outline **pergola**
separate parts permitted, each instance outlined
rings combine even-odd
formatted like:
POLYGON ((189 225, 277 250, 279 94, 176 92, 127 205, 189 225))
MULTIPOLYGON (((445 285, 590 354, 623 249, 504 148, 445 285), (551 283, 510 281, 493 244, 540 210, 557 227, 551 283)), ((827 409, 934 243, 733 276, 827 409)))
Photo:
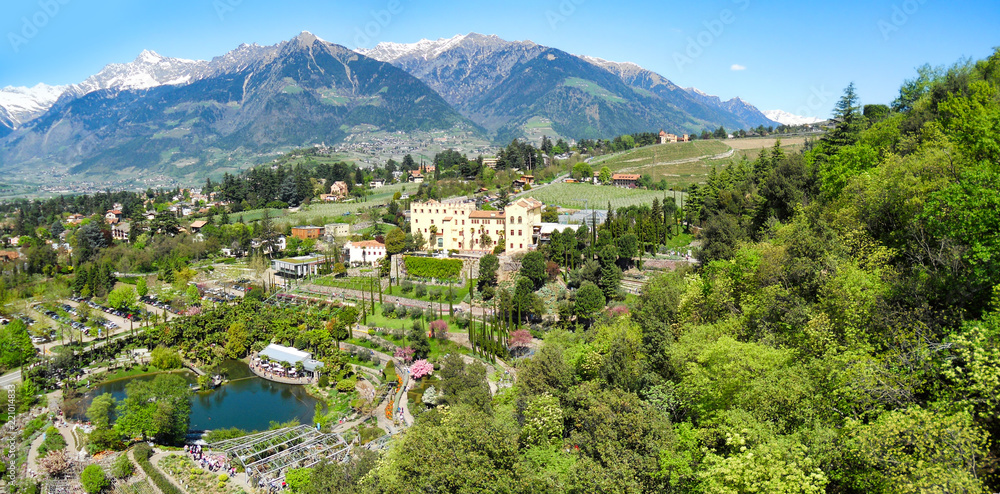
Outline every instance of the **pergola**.
POLYGON ((305 424, 292 427, 262 432, 250 435, 209 444, 207 448, 217 451, 224 451, 243 465, 249 477, 257 481, 283 478, 288 469, 310 467, 325 459, 341 462, 346 460, 352 447, 337 433, 323 433, 305 424))

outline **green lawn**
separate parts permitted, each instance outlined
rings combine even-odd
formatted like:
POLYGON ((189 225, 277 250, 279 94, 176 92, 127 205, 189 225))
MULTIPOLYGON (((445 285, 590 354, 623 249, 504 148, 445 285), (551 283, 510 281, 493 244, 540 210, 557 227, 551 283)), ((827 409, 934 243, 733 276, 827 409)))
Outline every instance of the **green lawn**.
MULTIPOLYGON (((372 327, 386 328, 390 330, 395 329, 401 329, 408 332, 413 326, 415 320, 408 316, 404 318, 389 318, 382 315, 381 308, 381 304, 376 304, 376 310, 374 314, 368 314, 367 319, 367 326, 372 327)), ((443 313, 440 317, 448 323, 448 331, 456 333, 464 333, 467 331, 461 328, 455 323, 451 319, 448 315, 448 308, 447 304, 443 304, 443 313)), ((421 322, 426 328, 427 322, 421 322)), ((415 321, 420 321, 420 318, 415 321)))
MULTIPOLYGON (((446 298, 431 298, 429 293, 422 297, 417 297, 415 289, 407 293, 402 292, 402 287, 393 286, 384 292, 385 294, 417 300, 440 303, 447 307, 448 301, 446 298)), ((468 294, 468 288, 465 284, 460 286, 456 284, 451 288, 454 294, 453 303, 458 304, 462 302, 468 294)), ((448 287, 444 286, 430 285, 426 285, 428 292, 436 290, 440 293, 447 293, 448 287)))
POLYGON ((337 278, 332 276, 326 276, 311 278, 310 282, 318 285, 337 288, 356 290, 362 290, 366 291, 370 290, 371 282, 369 278, 337 278))

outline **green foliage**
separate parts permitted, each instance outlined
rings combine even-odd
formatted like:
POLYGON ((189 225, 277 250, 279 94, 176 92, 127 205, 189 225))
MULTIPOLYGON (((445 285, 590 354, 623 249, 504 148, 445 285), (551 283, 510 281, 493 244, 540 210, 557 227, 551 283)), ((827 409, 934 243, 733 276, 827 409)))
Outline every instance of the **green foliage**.
POLYGON ((404 256, 404 264, 409 275, 424 278, 432 278, 440 280, 457 279, 459 276, 463 267, 463 262, 458 259, 443 259, 424 257, 404 256))
POLYGON ((306 487, 308 486, 312 469, 308 468, 293 468, 288 470, 285 476, 285 481, 292 492, 298 493, 303 492, 306 487))
POLYGON ((36 352, 28 334, 27 327, 22 321, 16 319, 4 326, 0 327, 0 365, 5 370, 20 366, 34 356, 36 352))
POLYGON ((64 449, 67 445, 67 442, 57 428, 50 426, 45 432, 45 437, 38 449, 38 453, 39 457, 44 457, 50 452, 64 449))
POLYGON ((242 358, 246 353, 249 347, 250 339, 250 333, 245 324, 241 322, 235 322, 229 326, 227 333, 226 352, 229 357, 235 359, 242 358))
POLYGON ((164 370, 178 369, 182 367, 183 362, 179 353, 177 350, 163 346, 159 346, 151 352, 150 363, 157 368, 164 370))
POLYGON ((135 469, 134 465, 125 452, 116 457, 113 463, 112 463, 110 472, 113 477, 119 479, 123 479, 131 476, 135 469))
POLYGON ((563 413, 559 405, 559 400, 548 393, 535 397, 530 401, 524 413, 525 419, 521 431, 521 439, 522 445, 535 446, 561 443, 563 428, 563 413))
POLYGON ((576 292, 574 308, 577 315, 583 318, 590 318, 604 307, 606 302, 604 294, 598 286, 590 282, 585 282, 576 292))
POLYGON ((881 478, 874 483, 889 488, 894 492, 915 493, 936 490, 948 492, 981 492, 981 483, 977 477, 980 461, 986 454, 985 444, 987 436, 974 425, 971 415, 966 412, 949 413, 913 407, 905 410, 886 412, 869 426, 854 422, 849 424, 850 446, 861 462, 880 473, 881 478))
POLYGON ((92 402, 86 413, 87 417, 93 426, 99 429, 109 429, 111 425, 116 402, 112 395, 108 393, 105 393, 95 397, 92 402))
POLYGON ((100 492, 110 484, 102 468, 97 464, 86 466, 81 473, 80 479, 85 491, 89 494, 95 494, 100 492))
POLYGON ((526 254, 522 260, 521 264, 520 275, 531 281, 535 289, 539 288, 544 284, 547 279, 547 274, 545 270, 545 259, 542 253, 537 251, 533 251, 526 254))
POLYGON ((191 393, 184 378, 174 374, 160 374, 150 381, 132 381, 126 385, 126 396, 119 404, 116 410, 118 417, 114 427, 128 437, 155 440, 162 443, 175 443, 183 440, 188 428, 191 405, 189 398, 191 393))
POLYGON ((112 290, 108 296, 108 305, 116 309, 131 310, 137 307, 138 301, 138 297, 135 286, 123 285, 112 290))
POLYGON ((494 254, 487 254, 480 258, 479 265, 478 287, 481 291, 486 287, 491 287, 496 285, 497 281, 497 272, 499 268, 499 258, 494 254))
POLYGON ((140 467, 156 486, 158 490, 164 494, 183 494, 183 491, 179 489, 163 475, 159 469, 153 466, 149 460, 153 453, 149 445, 143 442, 138 444, 133 450, 133 454, 140 467))

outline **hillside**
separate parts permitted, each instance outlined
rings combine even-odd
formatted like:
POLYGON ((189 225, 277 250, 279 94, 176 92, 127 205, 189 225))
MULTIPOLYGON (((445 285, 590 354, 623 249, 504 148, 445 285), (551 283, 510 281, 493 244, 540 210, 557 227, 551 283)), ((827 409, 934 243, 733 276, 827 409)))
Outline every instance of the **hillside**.
POLYGON ((603 138, 624 133, 664 129, 677 133, 700 131, 707 127, 744 128, 776 124, 739 98, 724 102, 715 97, 704 98, 679 87, 660 75, 633 64, 612 62, 593 57, 573 55, 528 41, 507 41, 498 37, 471 33, 437 41, 423 40, 413 44, 383 43, 362 53, 394 64, 421 79, 441 94, 464 115, 493 133, 496 141, 503 142, 515 137, 536 136, 531 126, 539 121, 552 122, 552 132, 571 138, 603 138))
POLYGON ((405 71, 305 34, 270 48, 242 47, 229 56, 218 59, 214 73, 185 85, 161 85, 146 89, 98 90, 58 105, 0 142, 0 160, 9 165, 26 165, 43 161, 72 165, 71 172, 107 174, 123 171, 152 171, 170 174, 205 173, 236 158, 283 148, 342 140, 354 125, 375 126, 388 132, 475 127, 452 109, 439 95, 405 71))
POLYGON ((646 146, 595 159, 591 164, 595 167, 607 166, 613 171, 638 171, 645 167, 663 164, 671 164, 679 161, 694 160, 724 154, 732 148, 728 145, 718 140, 697 140, 693 141, 646 146))

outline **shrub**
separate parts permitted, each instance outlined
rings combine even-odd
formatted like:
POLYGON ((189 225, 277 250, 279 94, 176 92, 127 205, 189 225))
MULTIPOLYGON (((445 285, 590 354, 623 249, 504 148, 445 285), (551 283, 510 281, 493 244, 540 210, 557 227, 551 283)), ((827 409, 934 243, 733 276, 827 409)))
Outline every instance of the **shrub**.
POLYGON ((404 256, 404 263, 407 271, 410 275, 422 278, 449 279, 454 279, 459 276, 463 267, 463 261, 456 259, 441 259, 424 257, 404 256))
POLYGON ((50 426, 45 432, 45 438, 39 447, 38 452, 39 457, 43 457, 51 451, 61 450, 65 448, 67 444, 64 438, 57 428, 50 426))
POLYGON ((179 353, 175 350, 162 346, 156 348, 151 352, 150 363, 154 366, 162 370, 167 370, 180 368, 183 364, 179 353))
POLYGON ((414 285, 412 282, 408 281, 403 281, 400 287, 403 293, 408 293, 414 290, 414 285))
POLYGON ((345 393, 355 391, 357 381, 356 378, 350 378, 348 379, 343 379, 338 382, 336 387, 338 391, 345 393))
POLYGON ((431 374, 435 367, 426 360, 423 359, 415 361, 410 367, 410 370, 413 378, 418 379, 431 374))
POLYGON ((152 449, 147 443, 140 443, 133 449, 133 455, 137 461, 141 462, 150 458, 153 454, 152 449))
POLYGON ((495 289, 492 285, 488 285, 483 287, 481 291, 483 300, 492 300, 495 295, 495 289))
POLYGON ((406 362, 408 362, 412 360, 414 353, 414 349, 408 346, 406 347, 401 347, 396 350, 393 357, 401 359, 406 362))
POLYGON ((448 335, 448 326, 447 322, 441 319, 430 322, 430 329, 434 337, 440 339, 447 339, 448 335))
POLYGON ((152 454, 152 450, 147 443, 141 443, 134 449, 133 453, 140 466, 146 474, 163 494, 184 494, 180 490, 164 477, 165 476, 148 461, 152 454))
POLYGON ((415 293, 416 297, 421 298, 427 295, 427 288, 425 285, 421 284, 417 284, 415 288, 415 293))
POLYGON ((97 494, 110 484, 104 472, 99 465, 93 464, 86 467, 81 473, 80 479, 85 491, 89 494, 97 494))

